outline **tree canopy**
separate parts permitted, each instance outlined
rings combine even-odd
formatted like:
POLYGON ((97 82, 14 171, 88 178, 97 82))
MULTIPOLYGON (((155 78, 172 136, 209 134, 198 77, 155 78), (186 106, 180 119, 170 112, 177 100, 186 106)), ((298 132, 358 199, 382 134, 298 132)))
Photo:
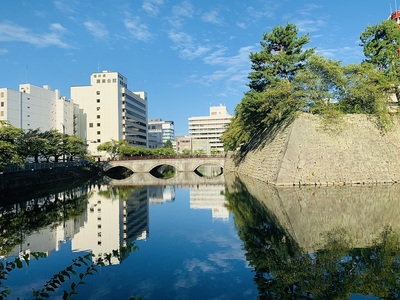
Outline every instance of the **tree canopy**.
POLYGON ((232 121, 221 138, 224 144, 225 150, 236 150, 240 145, 249 143, 252 137, 294 116, 299 111, 329 115, 339 115, 345 113, 361 113, 373 115, 379 128, 383 131, 388 131, 393 124, 392 112, 387 108, 393 101, 393 96, 397 95, 397 104, 400 97, 400 30, 396 22, 388 19, 379 24, 369 27, 360 35, 361 44, 364 48, 365 60, 360 63, 343 66, 340 62, 315 54, 315 48, 305 48, 309 40, 308 35, 299 36, 296 26, 292 24, 274 27, 270 33, 264 33, 261 42, 261 51, 249 54, 252 69, 248 76, 249 81, 249 89, 236 107, 232 121))
POLYGON ((43 158, 48 161, 52 158, 57 162, 60 156, 64 155, 69 157, 71 159, 74 157, 86 157, 86 148, 82 138, 61 133, 55 130, 51 130, 42 132, 37 129, 33 129, 25 130, 17 128, 9 124, 8 122, 0 121, 0 169, 1 169, 14 164, 22 165, 26 162, 28 157, 32 157, 37 164, 39 162, 39 158, 43 158))

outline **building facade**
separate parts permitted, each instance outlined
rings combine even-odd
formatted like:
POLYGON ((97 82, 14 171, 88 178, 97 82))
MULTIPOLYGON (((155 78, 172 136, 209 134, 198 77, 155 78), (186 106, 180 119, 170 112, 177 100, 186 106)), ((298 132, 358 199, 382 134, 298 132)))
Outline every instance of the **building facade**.
POLYGON ((165 142, 169 141, 168 140, 172 142, 175 138, 174 123, 173 121, 162 121, 162 119, 152 119, 148 121, 148 132, 149 144, 149 148, 160 148, 164 146, 165 142))
POLYGON ((209 116, 189 117, 189 136, 193 138, 193 140, 199 140, 208 141, 210 150, 210 153, 206 154, 220 153, 224 152, 223 144, 220 138, 225 131, 227 126, 231 121, 232 116, 228 112, 226 106, 221 105, 219 106, 214 106, 210 107, 210 112, 209 116))
POLYGON ((42 132, 54 129, 67 134, 71 135, 75 134, 76 129, 74 119, 74 110, 77 110, 76 106, 73 101, 61 96, 59 90, 53 90, 47 85, 40 87, 30 84, 20 84, 19 90, 15 90, 7 88, 0 88, 0 120, 9 122, 12 126, 26 130, 33 129, 38 129, 42 132))
POLYGON ((130 145, 144 148, 148 148, 147 131, 147 94, 144 92, 133 92, 128 89, 127 78, 117 72, 105 71, 91 74, 90 82, 90 86, 75 86, 71 87, 71 97, 75 103, 79 105, 79 110, 77 120, 77 135, 83 138, 88 146, 88 152, 94 156, 105 156, 97 151, 97 146, 105 142, 114 140, 116 141, 123 140, 127 141, 130 145))

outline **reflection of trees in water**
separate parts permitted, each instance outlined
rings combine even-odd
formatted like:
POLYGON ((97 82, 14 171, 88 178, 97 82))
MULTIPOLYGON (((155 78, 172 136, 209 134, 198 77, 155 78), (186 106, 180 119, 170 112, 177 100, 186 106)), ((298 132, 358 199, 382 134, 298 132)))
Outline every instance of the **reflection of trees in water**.
POLYGON ((26 236, 31 234, 43 228, 50 226, 54 228, 60 225, 64 222, 79 216, 86 210, 87 205, 90 194, 90 185, 85 185, 78 188, 70 189, 65 191, 52 194, 48 196, 34 199, 16 204, 6 207, 0 207, 0 255, 6 255, 16 246, 24 242, 26 236))
POLYGON ((352 247, 350 242, 345 239, 342 231, 332 232, 326 238, 327 242, 323 249, 312 253, 305 253, 297 244, 262 203, 248 193, 245 187, 241 182, 237 181, 233 192, 226 191, 226 198, 228 202, 228 208, 234 213, 236 226, 239 236, 243 240, 247 258, 255 273, 254 279, 259 291, 259 299, 348 299, 349 295, 355 293, 367 295, 372 294, 378 297, 386 299, 398 298, 400 294, 400 237, 389 228, 384 229, 380 238, 371 247, 365 248, 352 247))
POLYGON ((96 193, 101 196, 105 198, 114 200, 125 201, 130 197, 135 190, 143 189, 143 187, 141 186, 114 186, 109 186, 104 190, 100 190, 96 193))

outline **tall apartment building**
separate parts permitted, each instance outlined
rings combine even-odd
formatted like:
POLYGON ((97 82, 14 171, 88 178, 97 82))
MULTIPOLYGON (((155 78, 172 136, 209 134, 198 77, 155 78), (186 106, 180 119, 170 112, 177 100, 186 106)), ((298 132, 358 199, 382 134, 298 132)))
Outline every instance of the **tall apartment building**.
POLYGON ((221 105, 219 106, 214 106, 210 107, 210 112, 209 116, 189 117, 189 136, 194 139, 199 140, 208 141, 211 153, 220 152, 224 152, 223 144, 220 138, 226 129, 226 127, 231 121, 232 116, 228 112, 226 106, 221 105))
POLYGON ((75 133, 74 122, 74 110, 78 110, 72 101, 60 96, 60 90, 51 90, 48 85, 40 87, 30 84, 19 84, 19 90, 15 90, 7 88, 0 88, 0 120, 7 121, 15 127, 27 130, 32 129, 38 129, 43 132, 48 130, 55 129, 61 132, 71 135, 75 133))
POLYGON ((78 128, 78 135, 84 139, 88 146, 88 152, 94 156, 103 156, 97 150, 97 146, 102 143, 113 140, 126 140, 130 145, 140 147, 147 148, 148 144, 147 139, 147 96, 145 92, 133 92, 128 89, 127 78, 117 72, 104 71, 91 74, 89 86, 75 86, 71 87, 71 97, 79 106, 79 112, 77 120, 78 128))
POLYGON ((149 144, 149 148, 159 148, 163 147, 165 143, 169 140, 172 142, 173 141, 175 137, 174 126, 174 122, 172 121, 162 121, 162 119, 152 119, 148 121, 148 130, 149 144))

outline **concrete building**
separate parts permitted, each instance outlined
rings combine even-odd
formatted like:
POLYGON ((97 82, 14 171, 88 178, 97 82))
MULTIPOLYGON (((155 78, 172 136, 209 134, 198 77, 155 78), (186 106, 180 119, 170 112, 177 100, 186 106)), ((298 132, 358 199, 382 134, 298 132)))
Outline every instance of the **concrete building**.
POLYGON ((186 152, 192 154, 207 154, 207 155, 211 154, 210 141, 211 140, 205 139, 199 139, 192 137, 183 136, 181 137, 177 137, 175 141, 174 148, 176 153, 181 154, 186 152))
POLYGON ((231 121, 232 116, 228 112, 226 106, 221 105, 219 106, 214 106, 210 107, 210 112, 209 116, 189 117, 189 136, 196 140, 209 141, 210 153, 206 153, 209 154, 220 152, 224 152, 223 144, 220 138, 224 132, 227 126, 231 121))
POLYGON ((9 121, 12 126, 26 130, 33 129, 38 129, 43 132, 48 130, 55 129, 61 132, 71 135, 75 133, 74 120, 74 110, 78 110, 72 101, 61 96, 59 90, 51 90, 48 85, 40 87, 30 84, 19 84, 19 90, 15 90, 7 88, 0 88, 0 120, 9 121))
MULTIPOLYGON (((115 250, 130 245, 136 240, 144 240, 148 237, 149 231, 149 213, 148 194, 147 187, 138 188, 132 191, 130 195, 126 198, 117 192, 110 197, 107 186, 101 186, 98 191, 94 191, 88 201, 87 208, 84 214, 84 225, 80 229, 72 238, 71 246, 73 251, 83 251, 89 249, 97 257, 102 256, 115 250)), ((113 256, 112 263, 117 264, 120 262, 113 256)))
POLYGON ((128 89, 127 78, 117 72, 105 71, 91 74, 89 86, 75 86, 71 87, 71 97, 79 106, 79 111, 77 121, 78 130, 77 134, 85 140, 88 146, 88 152, 94 156, 105 156, 97 151, 97 146, 105 142, 113 140, 117 141, 122 140, 126 140, 130 145, 144 148, 148 148, 147 133, 147 94, 144 92, 133 92, 128 89))
POLYGON ((227 202, 224 193, 225 189, 225 185, 206 185, 202 186, 192 186, 190 189, 190 209, 203 209, 212 210, 212 219, 220 219, 226 222, 229 218, 229 211, 227 207, 227 202))
POLYGON ((162 121, 162 119, 152 119, 148 121, 148 132, 149 144, 149 148, 160 148, 164 146, 165 142, 170 141, 174 141, 175 137, 174 126, 174 122, 172 121, 162 121))

